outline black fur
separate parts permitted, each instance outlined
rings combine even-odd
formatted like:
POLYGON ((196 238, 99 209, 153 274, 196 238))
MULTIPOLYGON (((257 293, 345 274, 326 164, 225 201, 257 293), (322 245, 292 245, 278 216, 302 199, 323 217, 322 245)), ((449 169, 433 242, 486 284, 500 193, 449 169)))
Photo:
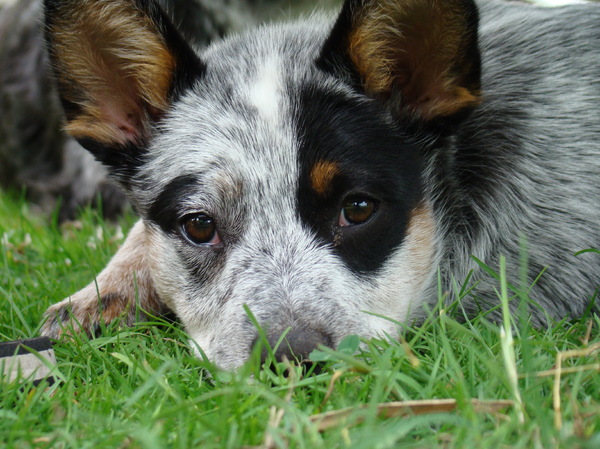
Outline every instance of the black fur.
POLYGON ((388 122, 385 112, 377 102, 366 100, 350 100, 314 86, 305 86, 300 96, 297 123, 298 140, 302 143, 299 152, 300 174, 298 192, 298 211, 303 222, 317 234, 323 244, 331 245, 349 267, 359 273, 367 273, 379 269, 389 256, 403 241, 411 213, 421 198, 421 158, 419 150, 398 125, 388 122), (354 197, 372 199, 378 205, 374 216, 364 224, 340 228, 338 220, 344 201, 354 197), (340 173, 335 176, 331 190, 323 196, 311 189, 310 173, 316 163, 322 160, 340 165, 340 173))

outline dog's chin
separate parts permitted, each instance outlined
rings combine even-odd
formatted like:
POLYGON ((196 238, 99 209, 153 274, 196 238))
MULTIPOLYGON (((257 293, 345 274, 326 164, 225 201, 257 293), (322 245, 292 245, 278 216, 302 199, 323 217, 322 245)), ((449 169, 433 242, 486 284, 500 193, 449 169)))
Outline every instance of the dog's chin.
POLYGON ((220 369, 226 371, 234 371, 241 367, 249 358, 252 350, 250 343, 253 339, 249 339, 247 344, 238 340, 230 338, 224 335, 220 337, 215 335, 208 335, 200 333, 190 333, 190 337, 189 345, 196 357, 215 366, 220 369))

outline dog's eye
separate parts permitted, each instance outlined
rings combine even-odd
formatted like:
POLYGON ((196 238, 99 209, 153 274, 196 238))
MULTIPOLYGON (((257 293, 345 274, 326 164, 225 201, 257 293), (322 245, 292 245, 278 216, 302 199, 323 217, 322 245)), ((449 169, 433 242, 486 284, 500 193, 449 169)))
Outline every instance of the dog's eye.
POLYGON ((344 227, 361 224, 367 222, 374 214, 377 208, 376 202, 372 200, 363 198, 358 198, 356 199, 352 199, 345 202, 339 217, 339 225, 344 227))
POLYGON ((220 237, 217 231, 216 224, 212 218, 204 214, 194 214, 186 217, 182 220, 181 228, 186 237, 193 243, 199 245, 215 245, 221 243, 220 237))

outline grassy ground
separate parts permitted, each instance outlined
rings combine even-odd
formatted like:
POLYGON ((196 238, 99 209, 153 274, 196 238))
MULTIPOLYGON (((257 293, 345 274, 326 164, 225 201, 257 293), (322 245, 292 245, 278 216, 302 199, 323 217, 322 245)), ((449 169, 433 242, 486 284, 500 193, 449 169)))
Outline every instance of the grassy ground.
MULTIPOLYGON (((337 352, 320 354, 330 362, 321 374, 304 375, 295 368, 285 377, 283 364, 272 370, 262 370, 255 358, 236 374, 223 373, 192 356, 186 335, 177 324, 159 320, 129 329, 106 328, 100 337, 92 340, 83 337, 55 343, 60 382, 49 388, 20 388, 0 382, 0 448, 238 448, 242 447, 357 448, 596 448, 600 447, 600 382, 598 353, 591 350, 600 346, 598 317, 587 317, 577 323, 559 323, 546 331, 517 326, 513 341, 502 339, 499 327, 478 319, 461 325, 438 309, 429 322, 407 334, 404 342, 370 341, 362 352, 351 355, 357 343, 349 338, 337 352), (420 400, 425 413, 386 418, 382 403, 420 400), (331 416, 328 430, 320 429, 325 421, 315 415, 351 407, 346 417, 331 416), (455 399, 455 409, 439 413, 431 399, 455 399), (501 409, 485 413, 473 399, 489 401, 507 400, 511 403, 491 402, 501 409), (558 354, 565 355, 561 375, 554 371, 558 354), (582 350, 568 358, 570 350, 582 350)), ((116 250, 135 218, 126 216, 118 225, 102 223, 93 213, 85 212, 78 223, 62 226, 33 214, 21 200, 0 194, 0 341, 36 336, 44 308, 86 284, 116 250)))

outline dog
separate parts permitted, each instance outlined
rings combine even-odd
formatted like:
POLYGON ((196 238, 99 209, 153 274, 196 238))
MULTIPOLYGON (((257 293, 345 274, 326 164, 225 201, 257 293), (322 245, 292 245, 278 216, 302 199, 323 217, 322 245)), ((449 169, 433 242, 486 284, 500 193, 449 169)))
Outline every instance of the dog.
POLYGON ((306 360, 317 345, 335 347, 345 335, 397 337, 404 323, 418 323, 439 300, 438 291, 447 292, 446 304, 461 296, 460 309, 469 315, 487 311, 490 319, 498 319, 498 282, 476 263, 478 259, 497 271, 504 256, 511 295, 529 297, 526 319, 537 326, 599 310, 594 301, 600 284, 599 256, 587 248, 600 248, 600 8, 592 3, 549 10, 521 3, 417 0, 346 0, 337 16, 315 15, 295 23, 264 26, 193 51, 154 2, 141 0, 45 0, 46 38, 69 134, 99 160, 126 192, 140 218, 118 252, 93 283, 48 310, 42 334, 56 338, 69 326, 93 334, 100 323, 120 319, 131 325, 142 310, 153 315, 173 311, 204 355, 222 369, 235 369, 246 361, 259 339, 254 320, 264 329, 269 344, 279 345, 275 356, 306 360), (526 265, 522 264, 524 238, 529 242, 526 265))

